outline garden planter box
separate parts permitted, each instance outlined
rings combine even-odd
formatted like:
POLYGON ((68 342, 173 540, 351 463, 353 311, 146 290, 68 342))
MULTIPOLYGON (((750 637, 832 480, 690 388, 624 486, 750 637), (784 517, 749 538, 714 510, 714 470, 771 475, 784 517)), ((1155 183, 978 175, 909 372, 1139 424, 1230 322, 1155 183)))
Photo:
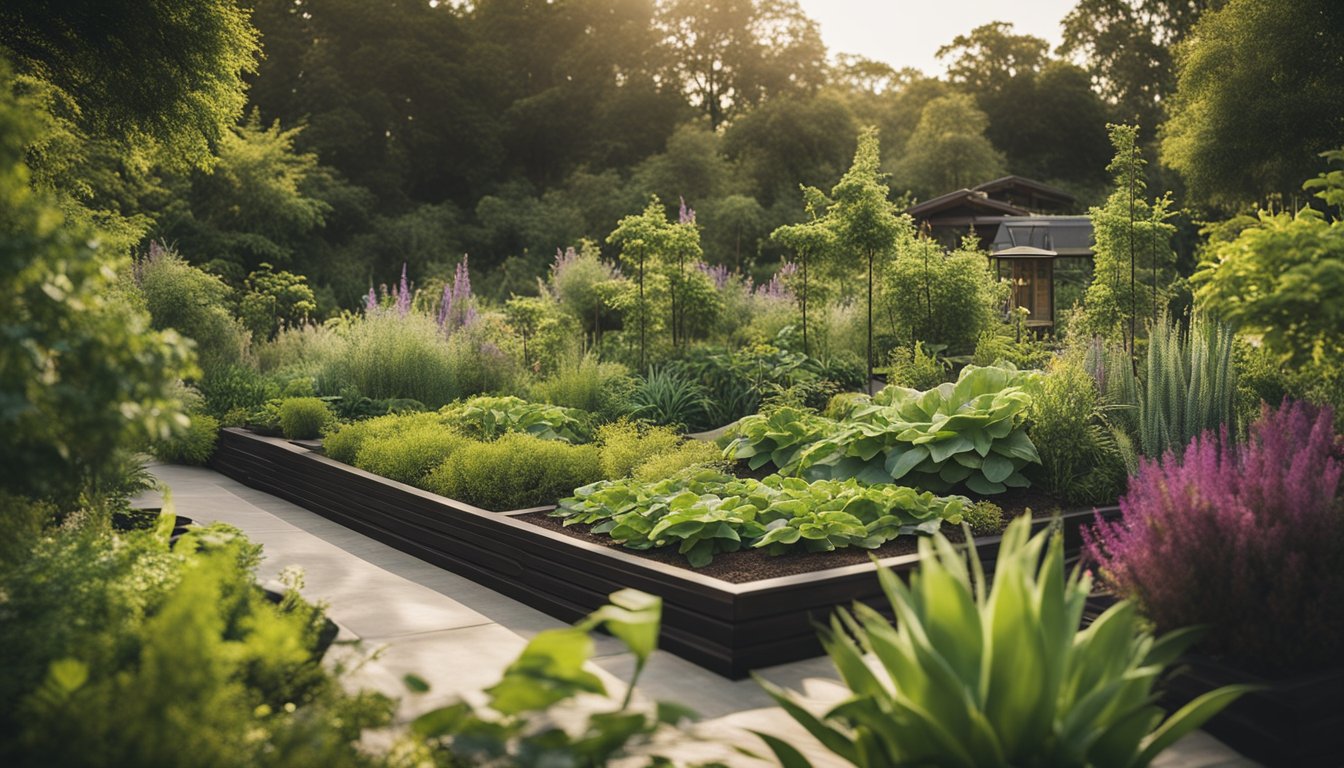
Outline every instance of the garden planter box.
MULTIPOLYGON (((860 601, 882 607, 886 606, 871 562, 743 583, 732 583, 619 550, 580 540, 514 518, 530 510, 505 513, 490 512, 368 473, 288 442, 235 429, 223 430, 210 466, 229 477, 289 501, 431 563, 447 569, 565 621, 574 621, 605 603, 609 593, 629 587, 661 596, 664 602, 660 647, 732 679, 744 677, 751 670, 814 656, 821 652, 815 629, 837 607, 860 601)), ((1075 551, 1079 545, 1078 526, 1093 519, 1091 509, 1063 515, 1067 546, 1075 551)), ((917 554, 883 559, 883 563, 898 572, 908 572, 918 561, 917 554)), ((991 561, 1000 540, 997 536, 977 541, 982 557, 991 561)))
POLYGON ((1339 766, 1344 760, 1344 667, 1305 676, 1281 680, 1269 680, 1206 657, 1190 655, 1165 684, 1164 705, 1173 710, 1203 693, 1230 684, 1260 684, 1266 689, 1245 694, 1205 725, 1203 729, 1241 753, 1266 765, 1305 768, 1313 766, 1339 766))

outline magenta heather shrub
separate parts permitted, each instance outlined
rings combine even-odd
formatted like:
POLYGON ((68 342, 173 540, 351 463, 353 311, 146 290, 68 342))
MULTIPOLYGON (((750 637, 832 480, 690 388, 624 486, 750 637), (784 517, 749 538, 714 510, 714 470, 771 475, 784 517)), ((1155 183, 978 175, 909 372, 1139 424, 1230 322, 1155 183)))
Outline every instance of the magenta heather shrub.
POLYGON ((1344 512, 1340 497, 1341 466, 1335 444, 1331 411, 1286 401, 1277 411, 1265 406, 1245 445, 1236 445, 1226 434, 1207 433, 1192 442, 1181 458, 1169 453, 1159 461, 1144 460, 1120 503, 1122 516, 1112 523, 1098 519, 1095 528, 1083 531, 1087 556, 1099 566, 1102 579, 1118 593, 1136 599, 1161 632, 1190 625, 1210 625, 1200 650, 1267 672, 1285 673, 1344 664, 1344 512))

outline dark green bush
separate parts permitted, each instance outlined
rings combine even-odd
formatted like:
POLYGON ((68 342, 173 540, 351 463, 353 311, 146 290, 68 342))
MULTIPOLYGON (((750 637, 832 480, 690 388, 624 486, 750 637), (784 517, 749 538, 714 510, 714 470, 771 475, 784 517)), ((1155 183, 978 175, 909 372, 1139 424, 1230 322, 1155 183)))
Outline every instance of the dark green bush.
POLYGON ((422 422, 388 434, 381 434, 362 440, 352 464, 362 469, 396 481, 413 485, 421 485, 426 474, 462 448, 475 443, 453 428, 440 424, 422 422))
POLYGON ((208 373, 218 367, 237 363, 245 354, 248 343, 247 334, 242 325, 227 309, 232 301, 232 289, 219 278, 189 264, 171 250, 153 245, 148 255, 135 264, 136 282, 156 329, 172 328, 196 342, 198 358, 202 369, 208 373))
POLYGON ((280 386, 245 364, 217 365, 206 372, 196 385, 205 398, 205 411, 220 419, 234 410, 252 411, 262 406, 269 400, 281 396, 280 386))
POLYGON ((427 476, 425 483, 429 491, 483 508, 499 511, 525 508, 549 504, 602 477, 599 450, 593 445, 572 446, 561 442, 544 440, 527 434, 511 433, 491 443, 476 443, 460 449, 427 476))
POLYGON ((279 404, 279 426, 286 439, 314 439, 321 436, 323 430, 334 418, 330 409, 324 401, 315 397, 286 398, 279 404))
POLYGON ((163 534, 150 530, 111 535, 102 525, 70 525, 43 536, 19 558, 0 564, 0 592, 5 595, 5 620, 0 622, 0 641, 6 648, 5 674, 0 676, 0 762, 8 766, 92 765, 357 766, 373 762, 355 747, 363 728, 386 725, 392 709, 383 696, 349 695, 319 661, 321 611, 290 592, 279 605, 271 603, 256 585, 258 549, 230 528, 216 527, 193 534, 171 551, 163 534))
POLYGON ((676 367, 667 366, 661 369, 651 368, 646 375, 639 379, 630 397, 630 415, 657 425, 673 426, 693 430, 710 428, 720 425, 709 424, 711 401, 701 384, 676 367))
POLYGON ((165 440, 157 441, 152 444, 152 453, 159 459, 166 462, 193 465, 203 465, 208 461, 214 450, 221 422, 212 416, 202 413, 190 414, 190 426, 185 434, 165 440))
POLYGON ((1070 358, 1060 358, 1052 364, 1033 399, 1029 412, 1028 433, 1042 461, 1037 475, 1040 486, 1064 501, 1079 504, 1100 504, 1114 502, 1123 490, 1127 476, 1123 457, 1114 435, 1102 416, 1100 398, 1095 382, 1082 366, 1070 358))

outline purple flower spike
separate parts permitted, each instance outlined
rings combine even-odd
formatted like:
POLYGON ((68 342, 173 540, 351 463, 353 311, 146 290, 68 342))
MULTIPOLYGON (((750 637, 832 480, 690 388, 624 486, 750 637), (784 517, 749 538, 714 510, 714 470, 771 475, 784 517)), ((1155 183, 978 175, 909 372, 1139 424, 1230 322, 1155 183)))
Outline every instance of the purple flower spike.
POLYGON ((694 224, 696 221, 696 212, 686 204, 684 197, 679 196, 680 203, 679 216, 679 223, 684 224, 694 224))

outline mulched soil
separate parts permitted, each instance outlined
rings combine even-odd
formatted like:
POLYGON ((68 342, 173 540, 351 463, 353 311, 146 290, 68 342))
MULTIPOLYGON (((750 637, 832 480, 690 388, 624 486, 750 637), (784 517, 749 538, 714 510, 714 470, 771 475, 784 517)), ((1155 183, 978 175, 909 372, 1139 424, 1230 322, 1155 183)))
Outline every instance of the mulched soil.
MULTIPOLYGON (((643 552, 626 549, 606 535, 595 535, 589 532, 591 526, 578 524, 563 527, 560 519, 548 517, 546 513, 530 513, 514 517, 519 520, 582 540, 733 583, 742 583, 771 578, 802 574, 825 569, 868 563, 872 555, 883 558, 914 554, 918 548, 918 539, 914 536, 901 536, 875 550, 849 548, 817 553, 795 552, 772 556, 761 550, 750 549, 716 555, 712 563, 694 570, 673 546, 643 552)), ((1057 500, 1046 494, 1028 489, 1015 489, 994 499, 1004 510, 1006 519, 1011 519, 1030 507, 1034 517, 1048 516, 1064 506, 1057 500)), ((943 525, 943 533, 951 542, 964 542, 963 530, 958 526, 943 525)))

